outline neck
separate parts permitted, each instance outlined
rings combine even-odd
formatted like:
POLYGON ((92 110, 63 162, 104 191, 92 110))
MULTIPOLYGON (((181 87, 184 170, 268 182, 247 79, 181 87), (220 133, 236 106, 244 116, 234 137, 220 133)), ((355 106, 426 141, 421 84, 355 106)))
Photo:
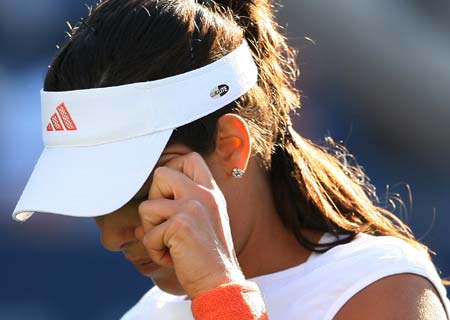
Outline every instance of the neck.
MULTIPOLYGON (((309 258, 311 251, 306 249, 298 242, 293 234, 283 224, 280 219, 275 206, 270 185, 268 178, 265 173, 258 180, 252 182, 251 194, 246 193, 247 199, 257 199, 244 207, 246 212, 252 218, 252 227, 248 233, 244 242, 236 249, 237 256, 242 270, 247 278, 251 278, 262 275, 276 272, 291 268, 305 262, 309 258)), ((318 242, 323 233, 317 231, 302 229, 303 234, 309 239, 314 242, 318 242)))
MULTIPOLYGON (((298 242, 293 234, 289 231, 278 221, 275 218, 271 225, 260 229, 264 229, 267 231, 253 231, 245 245, 238 254, 238 259, 243 272, 247 278, 251 278, 281 271, 297 266, 307 261, 312 251, 305 248, 298 242)), ((307 235, 311 240, 315 242, 319 241, 322 233, 307 230, 303 230, 303 234, 307 235)))

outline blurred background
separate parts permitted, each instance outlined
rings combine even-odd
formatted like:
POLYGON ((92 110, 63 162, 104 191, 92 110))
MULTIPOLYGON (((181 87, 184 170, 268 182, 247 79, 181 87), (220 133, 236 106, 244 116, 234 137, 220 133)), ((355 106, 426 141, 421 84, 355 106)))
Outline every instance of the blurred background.
MULTIPOLYGON (((301 76, 297 86, 303 91, 302 106, 296 126, 300 133, 318 143, 327 135, 345 144, 364 168, 377 188, 382 203, 393 208, 386 198, 386 192, 402 195, 408 209, 407 221, 417 236, 438 254, 433 258, 443 277, 450 277, 450 253, 448 233, 450 225, 450 58, 450 2, 446 0, 377 0, 339 0, 286 0, 275 7, 291 44, 298 48, 301 76)), ((117 319, 138 300, 151 285, 150 281, 138 274, 119 254, 109 253, 102 249, 94 220, 42 215, 35 216, 25 224, 13 222, 10 216, 42 149, 39 91, 57 45, 63 43, 67 29, 65 22, 75 23, 88 12, 84 1, 54 0, 0 0, 0 307, 0 319, 117 319)), ((397 206, 398 213, 405 211, 397 206)))

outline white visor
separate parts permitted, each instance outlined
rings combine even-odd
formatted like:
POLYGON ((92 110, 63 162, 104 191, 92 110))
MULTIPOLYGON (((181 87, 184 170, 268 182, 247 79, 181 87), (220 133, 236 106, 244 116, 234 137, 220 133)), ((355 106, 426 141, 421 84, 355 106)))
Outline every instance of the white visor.
POLYGON ((243 95, 256 84, 258 71, 246 41, 238 48, 221 59, 201 68, 182 74, 158 80, 111 87, 55 92, 41 91, 41 99, 44 149, 13 213, 13 219, 24 222, 35 212, 49 213, 81 217, 94 217, 110 213, 120 208, 134 196, 146 181, 163 151, 174 129, 199 119, 229 104, 243 95))

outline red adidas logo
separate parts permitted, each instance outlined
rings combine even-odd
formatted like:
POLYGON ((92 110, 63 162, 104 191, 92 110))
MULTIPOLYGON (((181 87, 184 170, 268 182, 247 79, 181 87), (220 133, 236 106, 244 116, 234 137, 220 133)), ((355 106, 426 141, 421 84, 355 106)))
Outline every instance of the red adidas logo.
POLYGON ((64 103, 63 101, 56 109, 57 111, 51 117, 50 121, 47 126, 47 131, 56 131, 73 130, 77 130, 77 128, 67 108, 64 103))

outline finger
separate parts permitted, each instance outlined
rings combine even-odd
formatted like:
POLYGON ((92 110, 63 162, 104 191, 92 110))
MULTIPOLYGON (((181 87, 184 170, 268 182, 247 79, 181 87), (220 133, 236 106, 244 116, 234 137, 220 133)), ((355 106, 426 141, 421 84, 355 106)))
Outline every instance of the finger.
POLYGON ((184 174, 196 183, 212 190, 215 186, 214 179, 210 170, 206 163, 201 155, 195 152, 190 153, 185 155, 175 157, 169 160, 165 165, 170 168, 174 169, 184 174))
MULTIPOLYGON (((177 213, 184 212, 197 215, 204 212, 204 208, 200 201, 191 199, 185 200, 156 199, 142 202, 139 207, 138 210, 142 223, 142 227, 144 232, 154 227, 163 223, 168 220, 177 213)), ((136 230, 135 233, 142 238, 142 230, 136 230)))
POLYGON ((150 257, 153 261, 159 265, 167 267, 173 266, 173 261, 170 255, 169 248, 165 245, 164 240, 164 235, 169 225, 168 221, 166 221, 153 228, 146 233, 142 241, 150 257))
POLYGON ((201 189, 199 185, 182 173, 174 169, 164 166, 157 168, 154 172, 151 186, 149 192, 149 199, 158 199, 162 198, 179 200, 177 199, 186 199, 194 197, 197 193, 201 189))
MULTIPOLYGON (((138 208, 138 212, 142 221, 142 225, 144 232, 162 223, 167 220, 173 215, 180 210, 181 205, 178 201, 174 200, 164 199, 154 199, 156 200, 145 201, 140 204, 138 208)), ((139 234, 142 236, 142 233, 139 234)))

